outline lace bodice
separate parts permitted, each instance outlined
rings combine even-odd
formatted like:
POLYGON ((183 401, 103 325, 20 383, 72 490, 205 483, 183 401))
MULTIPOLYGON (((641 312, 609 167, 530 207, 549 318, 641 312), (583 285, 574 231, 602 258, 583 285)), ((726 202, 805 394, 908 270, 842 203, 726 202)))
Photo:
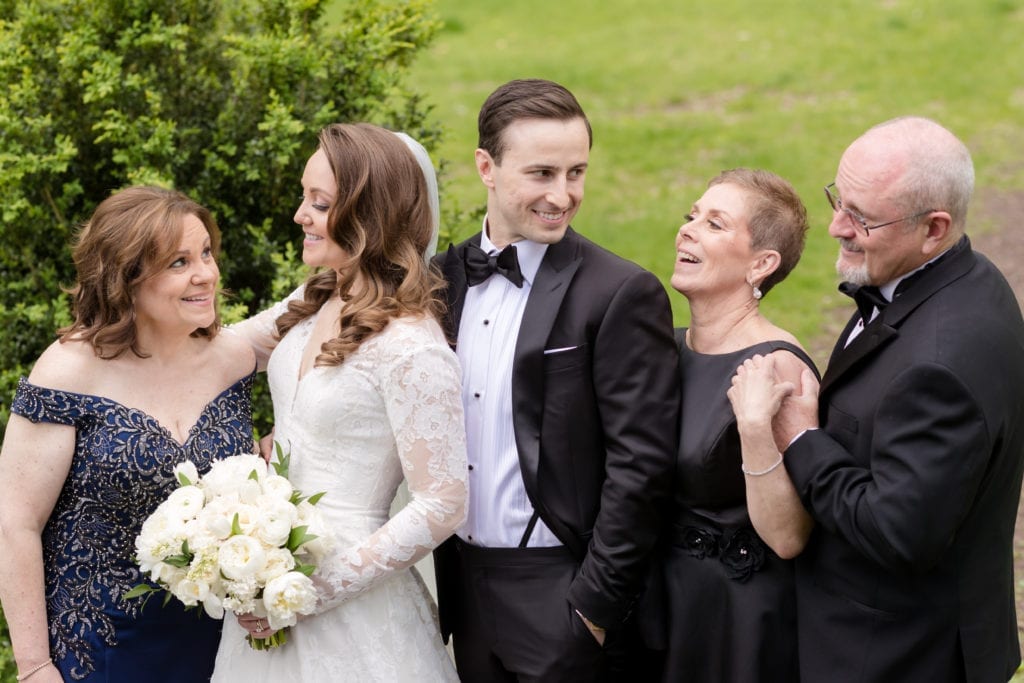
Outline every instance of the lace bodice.
MULTIPOLYGON (((299 380, 300 361, 316 320, 315 314, 295 326, 278 344, 269 359, 268 371, 275 416, 275 437, 292 455, 290 476, 297 487, 307 493, 327 492, 318 505, 336 534, 333 553, 314 574, 320 593, 320 610, 326 609, 370 587, 378 580, 415 563, 453 532, 464 520, 467 485, 467 467, 459 364, 435 320, 407 318, 391 321, 383 331, 364 342, 341 366, 313 367, 299 380), (389 520, 389 507, 404 476, 411 495, 411 502, 389 520)), ((265 338, 264 348, 272 348, 273 321, 285 306, 285 301, 234 329, 255 341, 265 338)), ((302 287, 290 297, 301 296, 302 287)))

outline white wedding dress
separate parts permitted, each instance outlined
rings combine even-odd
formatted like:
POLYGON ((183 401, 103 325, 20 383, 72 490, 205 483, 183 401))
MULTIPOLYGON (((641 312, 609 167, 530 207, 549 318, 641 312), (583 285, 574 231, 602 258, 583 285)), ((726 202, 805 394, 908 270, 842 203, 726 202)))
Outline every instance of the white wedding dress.
MULTIPOLYGON (((317 611, 289 629, 287 644, 268 651, 253 651, 245 641, 246 632, 227 614, 212 681, 250 683, 367 681, 416 682, 457 681, 456 672, 439 634, 435 605, 413 564, 450 535, 464 519, 467 471, 458 361, 435 320, 405 318, 390 322, 382 332, 366 341, 340 366, 312 368, 299 380, 300 360, 316 319, 315 314, 292 328, 269 356, 268 372, 274 407, 275 437, 291 454, 290 480, 305 494, 327 492, 317 505, 333 535, 334 549, 313 575, 319 593, 317 611), (409 503, 389 520, 389 507, 404 477, 412 497, 409 503)), ((273 347, 272 322, 284 308, 284 302, 233 328, 265 352, 273 347)))

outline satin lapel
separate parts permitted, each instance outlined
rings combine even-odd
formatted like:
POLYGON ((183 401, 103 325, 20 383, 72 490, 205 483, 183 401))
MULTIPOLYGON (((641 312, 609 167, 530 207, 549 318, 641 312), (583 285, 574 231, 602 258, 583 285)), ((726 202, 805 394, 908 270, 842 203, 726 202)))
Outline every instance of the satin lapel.
POLYGON ((513 420, 522 473, 527 491, 535 505, 539 504, 537 481, 542 414, 544 407, 544 349, 570 284, 582 260, 578 237, 570 230, 561 241, 548 247, 534 280, 524 311, 514 357, 512 385, 513 420))
MULTIPOLYGON (((888 341, 899 334, 898 330, 906 317, 937 292, 969 272, 976 262, 968 238, 964 237, 948 254, 921 275, 917 281, 885 308, 879 316, 845 349, 836 348, 821 383, 820 393, 822 397, 832 384, 858 362, 871 354, 888 341)), ((840 339, 845 339, 845 333, 840 339)))
POLYGON ((830 386, 840 377, 859 361, 873 352, 890 339, 898 335, 898 330, 877 319, 870 324, 845 348, 841 350, 837 349, 830 360, 829 365, 822 379, 819 395, 824 396, 830 386))
MULTIPOLYGON (((463 257, 464 243, 458 246, 450 245, 443 262, 442 269, 442 274, 447 284, 444 295, 446 310, 444 317, 444 326, 446 335, 453 347, 458 337, 458 331, 466 295, 467 285, 463 257)), ((479 244, 479 234, 468 241, 479 244)))

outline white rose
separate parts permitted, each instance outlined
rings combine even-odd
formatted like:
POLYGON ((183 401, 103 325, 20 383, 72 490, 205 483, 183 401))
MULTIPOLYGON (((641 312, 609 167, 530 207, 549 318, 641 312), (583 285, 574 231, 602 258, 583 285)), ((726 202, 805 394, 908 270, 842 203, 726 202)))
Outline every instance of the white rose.
POLYGON ((310 578, 299 572, 289 572, 268 582, 263 591, 263 601, 271 628, 276 630, 294 625, 298 614, 311 614, 316 607, 316 594, 313 582, 310 578))
POLYGON ((176 480, 180 483, 183 478, 187 481, 182 485, 195 485, 200 479, 197 468, 193 462, 189 461, 185 461, 177 464, 173 470, 176 480))
POLYGON ((173 491, 159 507, 170 517, 186 521, 195 518, 204 505, 205 499, 204 492, 196 486, 183 486, 173 491))
POLYGON ((222 540, 228 538, 232 532, 232 523, 238 504, 237 498, 233 496, 222 496, 210 500, 199 515, 198 519, 206 532, 218 539, 222 540))
POLYGON ((262 482, 263 494, 271 496, 285 501, 289 501, 293 493, 294 489, 290 481, 284 477, 274 474, 269 474, 262 482))
POLYGON ((144 523, 139 535, 135 538, 136 556, 143 573, 151 571, 153 565, 169 556, 181 554, 182 542, 187 538, 186 528, 180 519, 176 519, 166 514, 162 509, 158 508, 144 523))
POLYGON ((263 496, 257 503, 256 509, 260 512, 258 519, 254 520, 252 531, 254 535, 266 544, 272 547, 280 547, 286 544, 292 529, 298 518, 298 512, 293 504, 280 499, 263 496))
POLYGON ((274 548, 266 552, 267 559, 263 570, 257 576, 257 581, 263 584, 292 570, 295 566, 295 560, 291 553, 286 549, 282 548, 274 548))
POLYGON ((223 459, 215 462, 208 473, 203 477, 200 485, 206 493, 207 500, 226 495, 237 494, 255 471, 257 478, 257 482, 266 476, 266 463, 260 456, 252 454, 243 454, 223 459))
POLYGON ((235 535, 225 541, 220 547, 218 553, 218 562, 221 571, 228 579, 243 580, 254 576, 259 572, 263 570, 266 562, 266 554, 262 545, 257 539, 243 535, 235 535))

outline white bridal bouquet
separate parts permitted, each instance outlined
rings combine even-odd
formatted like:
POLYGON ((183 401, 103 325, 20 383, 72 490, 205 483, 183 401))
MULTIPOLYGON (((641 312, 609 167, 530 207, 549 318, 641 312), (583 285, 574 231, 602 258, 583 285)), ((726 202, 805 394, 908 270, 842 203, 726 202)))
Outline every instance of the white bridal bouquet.
POLYGON ((265 617, 276 633, 265 639, 246 638, 254 649, 261 650, 282 645, 287 639, 286 628, 295 624, 298 616, 312 613, 317 600, 310 576, 327 550, 322 518, 315 506, 323 493, 305 497, 287 480, 289 458, 276 443, 277 460, 271 470, 261 456, 250 454, 237 455, 215 462, 207 474, 200 478, 193 462, 176 465, 175 473, 180 485, 145 521, 135 543, 137 561, 141 569, 160 589, 144 583, 127 592, 126 599, 147 595, 162 589, 189 607, 201 605, 208 615, 219 620, 227 612, 265 617))

